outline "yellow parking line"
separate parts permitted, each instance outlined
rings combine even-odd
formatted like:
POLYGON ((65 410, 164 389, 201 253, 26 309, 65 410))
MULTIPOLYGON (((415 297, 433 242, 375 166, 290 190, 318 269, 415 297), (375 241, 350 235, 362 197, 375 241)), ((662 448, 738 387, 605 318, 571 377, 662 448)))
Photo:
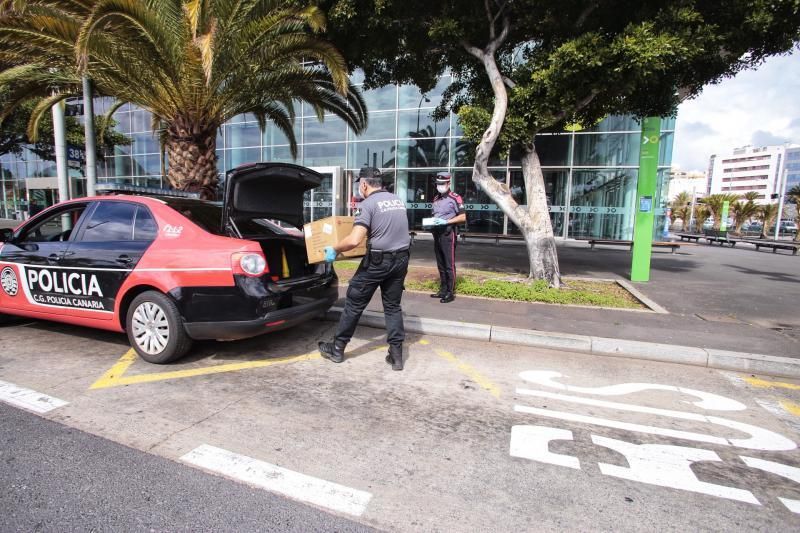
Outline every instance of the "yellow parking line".
POLYGON ((793 415, 800 417, 800 404, 787 400, 781 400, 779 403, 784 410, 793 415))
POLYGON ((443 350, 435 349, 435 353, 455 365, 458 370, 481 386, 484 389, 498 399, 500 396, 500 389, 492 382, 473 367, 459 360, 456 356, 449 352, 443 350))
POLYGON ((125 372, 136 359, 135 351, 130 350, 105 374, 92 385, 89 389, 98 389, 126 385, 146 383, 158 381, 237 371, 241 370, 265 367, 282 364, 319 359, 322 357, 316 351, 301 355, 277 358, 267 360, 225 364, 208 367, 174 371, 124 376, 125 372))
POLYGON ((759 388, 783 388, 793 390, 800 390, 800 385, 790 383, 782 382, 777 382, 765 380, 753 377, 745 377, 744 381, 750 385, 759 388))

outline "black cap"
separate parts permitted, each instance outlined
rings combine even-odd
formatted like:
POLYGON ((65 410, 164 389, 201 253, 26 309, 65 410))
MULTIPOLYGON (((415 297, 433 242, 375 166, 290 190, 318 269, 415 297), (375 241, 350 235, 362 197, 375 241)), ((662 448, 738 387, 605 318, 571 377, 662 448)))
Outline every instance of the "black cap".
POLYGON ((366 166, 361 168, 359 172, 358 179, 365 178, 380 178, 382 175, 381 171, 378 168, 366 166))

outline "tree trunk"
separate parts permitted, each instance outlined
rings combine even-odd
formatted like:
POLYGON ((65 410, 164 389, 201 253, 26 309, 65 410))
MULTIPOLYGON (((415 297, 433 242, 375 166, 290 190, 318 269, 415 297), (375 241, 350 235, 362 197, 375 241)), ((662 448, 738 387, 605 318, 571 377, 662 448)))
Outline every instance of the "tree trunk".
MULTIPOLYGON (((528 211, 515 201, 507 185, 497 181, 489 174, 488 165, 490 154, 498 138, 505 119, 508 103, 508 95, 502 75, 497 65, 495 54, 507 35, 509 27, 508 19, 504 19, 502 34, 496 37, 492 30, 492 42, 483 50, 464 44, 465 49, 482 62, 494 92, 494 106, 492 116, 489 124, 476 148, 472 179, 500 208, 521 231, 525 239, 529 254, 530 276, 536 279, 546 279, 550 285, 557 288, 561 285, 556 252, 544 191, 543 179, 535 149, 532 145, 531 150, 535 159, 531 159, 531 168, 536 167, 538 171, 538 178, 534 172, 532 182, 541 184, 536 190, 528 190, 528 211), (533 212, 538 219, 541 215, 547 218, 546 222, 534 222, 533 212), (540 206, 544 206, 543 213, 540 206)), ((526 176, 526 187, 529 181, 526 176)))
POLYGON ((539 158, 534 143, 530 143, 524 147, 524 154, 522 160, 522 169, 527 196, 528 212, 521 220, 519 226, 525 238, 528 249, 530 274, 531 278, 546 280, 551 287, 557 288, 561 286, 560 272, 553 230, 549 211, 547 203, 544 179, 539 158))
POLYGON ((218 178, 216 147, 216 126, 212 127, 207 126, 203 127, 193 125, 187 120, 177 119, 168 126, 168 139, 166 145, 166 150, 169 166, 167 178, 171 185, 177 190, 200 193, 200 198, 208 200, 215 200, 218 178))

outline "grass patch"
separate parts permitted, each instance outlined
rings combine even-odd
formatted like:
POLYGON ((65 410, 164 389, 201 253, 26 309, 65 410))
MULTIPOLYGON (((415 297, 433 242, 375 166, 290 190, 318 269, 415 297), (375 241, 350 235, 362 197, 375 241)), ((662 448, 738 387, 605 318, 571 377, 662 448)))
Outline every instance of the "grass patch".
MULTIPOLYGON (((514 301, 636 309, 646 309, 630 292, 613 282, 564 279, 565 287, 561 289, 552 289, 543 281, 531 281, 524 279, 509 279, 508 274, 476 270, 464 270, 457 276, 456 294, 514 301)), ((439 280, 438 271, 433 267, 411 266, 405 282, 406 289, 414 291, 435 292, 439 290, 439 280)), ((359 261, 336 261, 335 266, 340 279, 343 283, 349 280, 359 265, 359 261)))

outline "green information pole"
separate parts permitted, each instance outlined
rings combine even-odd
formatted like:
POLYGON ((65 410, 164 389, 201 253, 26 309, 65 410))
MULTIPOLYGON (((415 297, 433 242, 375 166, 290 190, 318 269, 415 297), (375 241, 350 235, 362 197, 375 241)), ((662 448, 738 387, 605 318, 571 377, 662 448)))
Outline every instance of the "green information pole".
POLYGON ((722 211, 720 217, 721 218, 720 223, 720 231, 727 231, 727 221, 729 213, 730 205, 729 201, 723 201, 722 211))
POLYGON ((656 201, 657 173, 660 133, 660 117, 649 117, 644 119, 642 129, 636 206, 631 273, 631 281, 649 282, 653 229, 654 231, 654 212, 656 201))

